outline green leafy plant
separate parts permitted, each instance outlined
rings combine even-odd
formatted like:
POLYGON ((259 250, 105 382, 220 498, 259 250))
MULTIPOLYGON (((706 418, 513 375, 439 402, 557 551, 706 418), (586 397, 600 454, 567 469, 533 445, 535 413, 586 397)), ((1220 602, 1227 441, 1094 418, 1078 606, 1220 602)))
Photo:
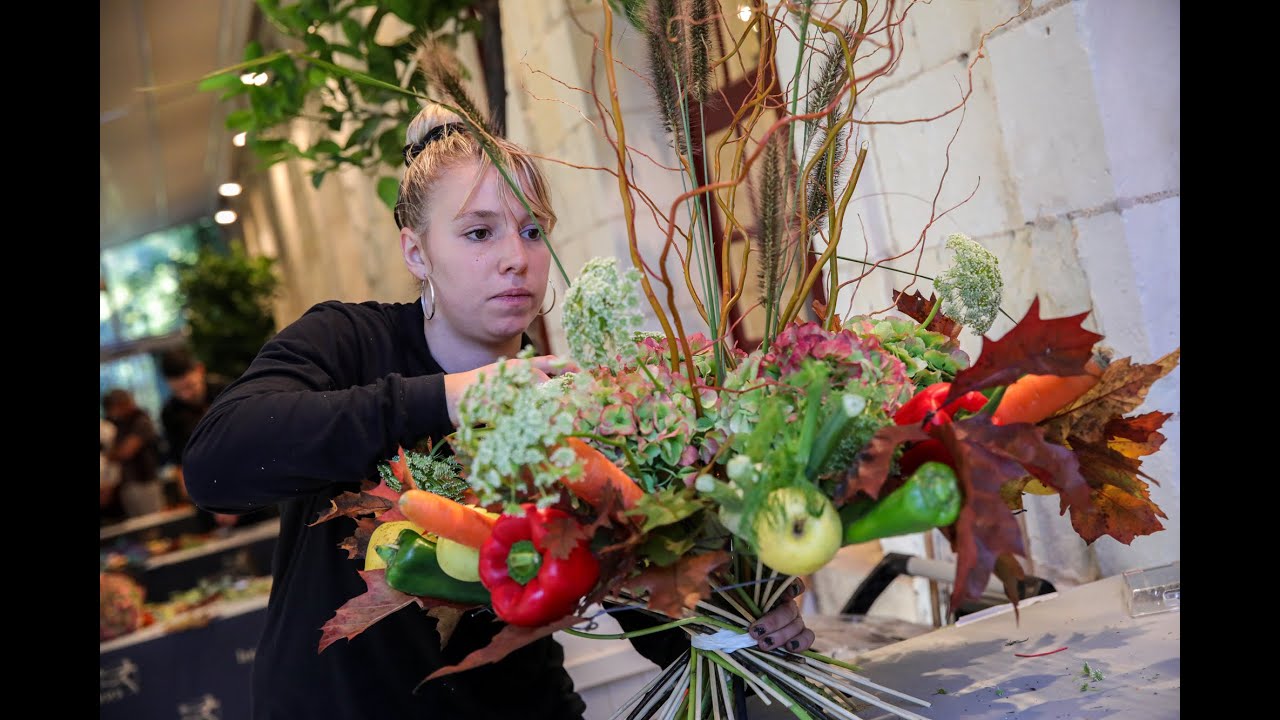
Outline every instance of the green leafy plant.
POLYGON ((234 245, 225 253, 211 247, 202 248, 193 262, 180 265, 178 271, 179 291, 184 299, 192 349, 211 372, 233 378, 241 375, 261 347, 275 332, 275 322, 270 305, 280 282, 274 271, 274 260, 266 257, 249 257, 239 245, 234 245))
POLYGON ((221 92, 223 101, 242 97, 246 106, 228 114, 227 129, 247 132, 247 144, 266 166, 298 157, 312 162, 311 181, 318 189, 327 173, 346 165, 380 175, 377 185, 379 197, 390 207, 394 207, 406 129, 421 104, 415 96, 429 94, 422 74, 414 71, 413 58, 425 36, 432 35, 454 46, 460 34, 477 33, 486 62, 486 88, 497 124, 502 125, 505 91, 498 9, 496 0, 299 0, 291 3, 280 0, 257 0, 264 17, 293 49, 269 54, 257 39, 246 46, 241 64, 206 78, 200 85, 201 90, 221 92), (314 133, 310 144, 300 144, 286 132, 293 120, 307 120, 314 133), (394 39, 378 35, 381 26, 398 19, 410 29, 394 39), (245 83, 240 75, 256 76, 262 72, 267 76, 262 84, 245 83), (351 71, 357 72, 376 82, 354 82, 351 71))

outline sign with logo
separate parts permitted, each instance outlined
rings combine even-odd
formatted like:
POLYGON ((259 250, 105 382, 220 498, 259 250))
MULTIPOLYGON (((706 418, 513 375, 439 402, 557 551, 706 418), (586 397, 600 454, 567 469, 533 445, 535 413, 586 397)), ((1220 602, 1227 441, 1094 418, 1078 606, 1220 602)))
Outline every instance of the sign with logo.
POLYGON ((250 688, 255 648, 265 622, 265 607, 239 615, 215 619, 206 626, 160 636, 100 655, 100 720, 135 720, 139 718, 171 718, 175 720, 236 720, 250 716, 250 688))

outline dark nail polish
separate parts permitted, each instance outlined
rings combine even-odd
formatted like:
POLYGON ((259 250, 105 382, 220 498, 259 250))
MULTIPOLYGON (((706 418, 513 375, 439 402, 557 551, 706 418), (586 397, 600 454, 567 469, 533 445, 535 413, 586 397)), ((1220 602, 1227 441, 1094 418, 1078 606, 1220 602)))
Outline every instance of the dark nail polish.
POLYGON ((774 639, 770 637, 771 638, 766 638, 765 637, 764 642, 766 646, 772 646, 774 642, 774 639))
POLYGON ((763 636, 765 632, 765 628, 757 626, 752 629, 752 633, 757 637, 763 636))
POLYGON ((793 640, 788 643, 789 649, 793 650, 797 650, 799 646, 799 640, 793 640))

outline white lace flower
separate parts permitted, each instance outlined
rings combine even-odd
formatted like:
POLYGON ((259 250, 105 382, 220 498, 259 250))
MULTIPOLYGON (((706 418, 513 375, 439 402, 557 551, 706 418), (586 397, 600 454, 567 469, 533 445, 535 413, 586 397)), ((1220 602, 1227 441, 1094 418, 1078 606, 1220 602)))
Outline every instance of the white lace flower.
POLYGON ((598 257, 589 261, 567 292, 563 320, 570 356, 583 368, 606 366, 615 370, 635 360, 638 352, 634 334, 644 320, 640 307, 640 274, 633 268, 619 274, 617 257, 598 257))
POLYGON ((964 234, 957 233, 949 236, 945 247, 954 251, 955 255, 952 265, 936 277, 934 284, 942 300, 941 312, 981 336, 990 328, 999 310, 1003 287, 997 257, 964 234))

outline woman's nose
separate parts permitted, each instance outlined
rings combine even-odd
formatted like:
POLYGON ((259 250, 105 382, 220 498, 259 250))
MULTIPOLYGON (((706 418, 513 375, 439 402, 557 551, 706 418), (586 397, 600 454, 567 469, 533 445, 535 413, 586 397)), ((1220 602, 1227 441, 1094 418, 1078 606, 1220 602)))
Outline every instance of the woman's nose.
POLYGON ((527 270, 529 263, 529 250, 524 239, 517 230, 507 234, 502 243, 501 266, 500 270, 503 274, 510 272, 521 274, 527 270))

